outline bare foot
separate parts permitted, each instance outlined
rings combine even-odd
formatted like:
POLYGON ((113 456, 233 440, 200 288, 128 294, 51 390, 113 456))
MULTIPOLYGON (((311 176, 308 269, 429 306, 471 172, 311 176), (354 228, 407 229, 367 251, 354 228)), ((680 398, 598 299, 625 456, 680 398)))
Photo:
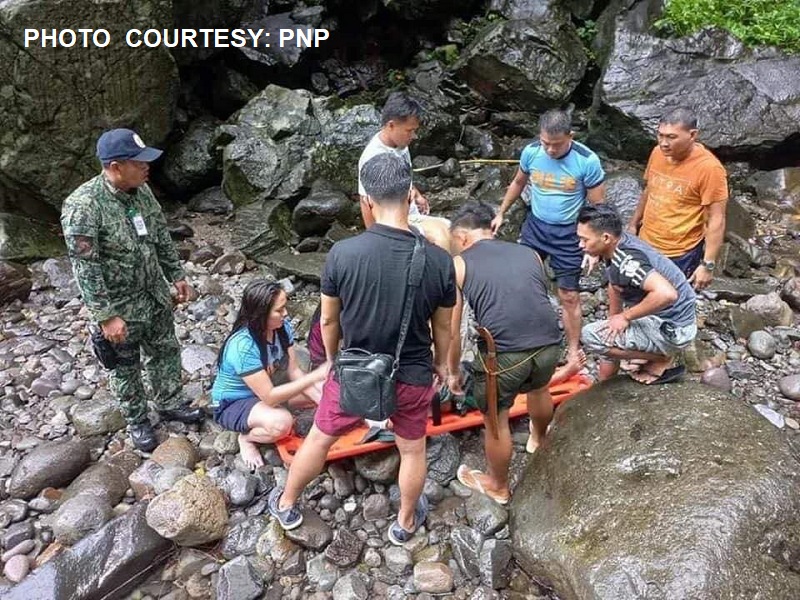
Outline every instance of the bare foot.
POLYGON ((256 444, 246 439, 246 434, 239 434, 238 438, 238 442, 241 455, 243 461, 248 468, 254 470, 264 465, 263 458, 256 444))
POLYGON ((633 359, 629 360, 624 360, 620 361, 620 370, 629 373, 640 371, 641 369, 647 362, 646 360, 638 359, 633 359))
POLYGON ((529 454, 534 454, 540 445, 539 441, 535 439, 535 436, 533 428, 533 424, 532 421, 529 425, 529 436, 526 445, 526 452, 529 454))
POLYGON ((668 359, 665 361, 649 361, 641 365, 639 370, 630 374, 631 378, 640 383, 649 384, 659 379, 666 370, 674 365, 672 359, 668 359))
POLYGON ((572 357, 568 355, 568 359, 566 364, 556 369, 548 384, 553 385, 564 382, 579 372, 586 366, 586 356, 583 350, 579 349, 572 359, 572 357))

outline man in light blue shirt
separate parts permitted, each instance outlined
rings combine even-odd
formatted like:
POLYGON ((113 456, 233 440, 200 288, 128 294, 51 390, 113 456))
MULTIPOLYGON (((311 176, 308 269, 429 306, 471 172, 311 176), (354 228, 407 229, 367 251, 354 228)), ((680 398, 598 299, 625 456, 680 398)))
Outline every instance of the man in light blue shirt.
POLYGON ((579 347, 581 327, 581 310, 579 302, 579 281, 584 261, 576 231, 578 213, 587 201, 594 204, 603 202, 605 175, 597 155, 586 146, 574 140, 569 113, 561 110, 551 110, 541 115, 539 140, 530 144, 523 150, 518 171, 508 188, 491 228, 496 233, 504 220, 504 214, 528 185, 530 193, 530 211, 522 229, 520 242, 536 251, 544 261, 548 257, 557 285, 568 349, 566 365, 555 372, 552 382, 563 381, 579 371, 585 360, 579 347))

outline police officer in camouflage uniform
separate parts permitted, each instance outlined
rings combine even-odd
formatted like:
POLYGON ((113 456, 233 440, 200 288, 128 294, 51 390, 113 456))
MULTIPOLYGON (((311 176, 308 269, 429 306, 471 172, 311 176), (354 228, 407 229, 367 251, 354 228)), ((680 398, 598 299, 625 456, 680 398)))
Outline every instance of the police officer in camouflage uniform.
POLYGON ((148 356, 145 365, 155 404, 164 418, 189 423, 202 421, 203 409, 190 407, 181 392, 180 346, 175 336, 169 282, 176 286, 178 302, 187 300, 191 291, 168 232, 164 215, 147 183, 150 163, 161 155, 162 151, 145 145, 136 133, 128 129, 114 129, 103 133, 97 142, 97 155, 103 167, 101 174, 81 185, 63 203, 61 223, 78 287, 91 316, 116 354, 116 365, 110 373, 110 388, 118 400, 128 422, 131 439, 138 449, 150 452, 157 444, 157 437, 147 417, 147 396, 142 381, 140 349, 148 356))

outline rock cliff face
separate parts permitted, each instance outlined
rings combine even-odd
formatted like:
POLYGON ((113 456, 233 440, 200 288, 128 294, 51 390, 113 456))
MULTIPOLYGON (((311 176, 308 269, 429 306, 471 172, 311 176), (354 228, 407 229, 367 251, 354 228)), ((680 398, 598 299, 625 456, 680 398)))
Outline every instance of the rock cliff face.
POLYGON ((563 599, 678 598, 786 599, 800 596, 800 528, 798 486, 800 482, 800 463, 776 429, 744 404, 704 386, 689 383, 662 387, 656 392, 622 379, 593 387, 560 408, 548 445, 534 456, 513 496, 511 528, 516 560, 531 574, 548 579, 563 599))
POLYGON ((93 145, 102 130, 117 126, 135 127, 150 144, 161 143, 172 129, 179 82, 176 65, 167 49, 131 48, 124 43, 125 32, 131 28, 161 28, 170 26, 172 19, 172 0, 146 0, 134 4, 120 0, 93 2, 89 0, 33 2, 28 0, 9 0, 0 5, 0 132, 0 197, 7 196, 17 205, 39 199, 58 207, 71 190, 98 170, 93 145), (109 30, 112 41, 106 48, 60 47, 23 47, 23 29, 78 29, 84 27, 109 30))
MULTIPOLYGON (((634 159, 645 159, 651 146, 659 117, 672 107, 689 106, 697 112, 704 143, 723 156, 738 157, 753 157, 786 144, 797 146, 797 123, 800 117, 800 57, 787 55, 773 48, 747 49, 732 35, 720 30, 708 29, 684 38, 666 39, 655 37, 650 31, 654 2, 646 0, 635 5, 616 19, 610 50, 596 92, 598 118, 593 121, 593 137, 598 145, 611 154, 634 159)), ((608 10, 615 13, 621 9, 616 4, 608 10)))

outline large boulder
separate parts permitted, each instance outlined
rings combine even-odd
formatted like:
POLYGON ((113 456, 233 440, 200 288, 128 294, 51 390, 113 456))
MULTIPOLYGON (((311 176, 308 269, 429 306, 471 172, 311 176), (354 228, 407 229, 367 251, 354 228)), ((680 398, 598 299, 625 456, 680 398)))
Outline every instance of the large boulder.
POLYGON ((291 222, 291 212, 286 204, 279 200, 265 200, 241 208, 236 211, 232 235, 232 241, 236 249, 251 259, 258 261, 268 260, 272 254, 287 247, 292 237, 291 222))
POLYGON ((221 539, 226 528, 228 519, 224 495, 208 477, 190 475, 178 481, 173 488, 153 499, 147 509, 147 523, 162 536, 182 546, 195 546, 221 539))
POLYGON ((496 107, 509 110, 525 110, 556 106, 566 101, 582 80, 587 64, 587 57, 575 28, 563 11, 553 10, 543 17, 498 22, 481 31, 454 66, 457 75, 466 81, 470 87, 496 107))
POLYGON ((668 107, 689 106, 697 112, 703 142, 725 156, 749 156, 763 158, 764 152, 796 137, 796 124, 800 118, 800 56, 783 54, 774 48, 748 49, 731 34, 711 28, 679 39, 654 37, 649 30, 649 21, 655 2, 648 0, 638 4, 628 14, 616 20, 616 28, 596 95, 598 117, 590 121, 594 146, 621 157, 644 159, 652 147, 658 120, 668 107))
POLYGON ((293 198, 310 185, 311 156, 308 150, 321 131, 319 120, 314 115, 313 96, 305 90, 292 90, 275 85, 269 85, 230 119, 229 123, 220 128, 219 143, 224 145, 223 156, 223 188, 226 194, 237 207, 269 198, 286 199, 293 198))
MULTIPOLYGON (((56 225, 43 221, 16 214, 0 213, 0 260, 25 261, 64 255, 66 251, 63 241, 59 238, 56 225)), ((2 152, 2 142, 0 142, 0 152, 2 152)), ((2 185, 2 179, 0 175, 0 188, 2 185)))
POLYGON ((160 536, 148 526, 145 519, 146 503, 138 503, 122 516, 113 520, 100 530, 85 538, 73 547, 63 552, 36 570, 18 585, 3 594, 3 600, 91 600, 108 597, 124 597, 155 568, 172 556, 172 543, 160 536))
POLYGON ((800 462, 778 431, 744 403, 714 389, 695 383, 681 383, 654 390, 620 378, 587 390, 561 406, 546 444, 530 461, 512 500, 510 528, 516 560, 529 574, 549 581, 563 600, 637 598, 713 598, 781 600, 800 596, 798 540, 800 536, 800 462))
POLYGON ((197 192, 219 181, 221 175, 216 153, 213 147, 216 129, 220 123, 215 118, 205 117, 193 121, 185 133, 177 143, 172 146, 166 154, 161 173, 171 191, 184 195, 197 192))
POLYGON ((124 41, 128 29, 166 28, 172 25, 172 0, 145 0, 134 4, 121 0, 104 1, 76 0, 72 2, 9 0, 0 4, 0 79, 3 83, 0 95, 0 162, 3 172, 0 182, 0 198, 6 193, 17 204, 43 200, 58 208, 70 191, 97 172, 98 166, 95 156, 95 143, 102 130, 118 126, 134 127, 149 144, 159 144, 171 130, 178 89, 178 70, 167 48, 129 47, 124 41), (111 40, 105 48, 96 48, 91 42, 83 49, 80 33, 76 45, 66 48, 42 47, 38 40, 24 48, 22 36, 25 29, 74 29, 81 27, 108 30, 111 40))
POLYGON ((323 180, 318 180, 313 184, 311 193, 297 204, 293 211, 292 220, 293 228, 300 236, 305 237, 312 235, 324 235, 328 230, 335 220, 350 225, 354 220, 354 211, 358 211, 357 205, 338 189, 334 189, 329 183, 323 180))
POLYGON ((25 265, 4 261, 0 261, 0 306, 16 300, 26 301, 32 289, 31 273, 25 265))
POLYGON ((14 498, 30 498, 34 496, 46 487, 60 487, 69 483, 79 474, 90 459, 89 449, 86 445, 76 439, 63 442, 50 442, 37 447, 33 450, 21 461, 17 464, 8 483, 8 494, 14 498))

